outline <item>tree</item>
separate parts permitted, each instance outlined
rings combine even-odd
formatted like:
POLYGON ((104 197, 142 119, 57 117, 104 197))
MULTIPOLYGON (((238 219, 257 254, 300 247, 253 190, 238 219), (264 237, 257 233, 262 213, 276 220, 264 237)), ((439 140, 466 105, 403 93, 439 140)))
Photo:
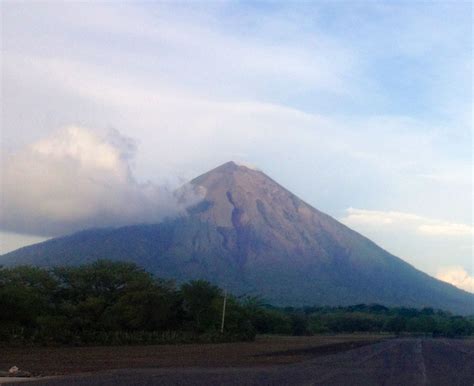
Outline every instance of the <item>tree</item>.
POLYGON ((197 280, 181 285, 181 293, 183 300, 184 311, 191 322, 194 330, 198 332, 203 332, 209 330, 217 330, 220 320, 220 313, 223 299, 221 289, 203 280, 197 280))
POLYGON ((163 330, 172 330, 181 327, 182 312, 181 311, 181 300, 177 292, 171 284, 157 281, 151 285, 141 289, 136 289, 128 291, 122 295, 114 305, 107 309, 103 317, 103 324, 107 326, 111 329, 142 330, 150 331, 163 330))
POLYGON ((406 331, 406 327, 407 321, 406 317, 402 316, 394 316, 387 320, 384 326, 384 330, 387 331, 397 333, 397 334, 401 332, 406 331))
POLYGON ((0 323, 1 327, 19 325, 31 327, 35 325, 37 318, 44 314, 52 312, 51 307, 51 297, 57 286, 57 282, 50 276, 48 272, 40 268, 25 266, 20 266, 13 268, 0 268, 0 311, 0 323))

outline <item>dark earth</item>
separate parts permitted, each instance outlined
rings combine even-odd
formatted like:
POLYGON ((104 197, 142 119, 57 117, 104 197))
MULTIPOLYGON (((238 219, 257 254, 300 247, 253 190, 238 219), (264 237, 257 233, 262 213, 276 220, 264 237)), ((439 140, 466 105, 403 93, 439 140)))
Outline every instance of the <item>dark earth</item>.
MULTIPOLYGON (((38 366, 43 364, 46 376, 56 373, 71 374, 32 381, 32 385, 257 385, 456 385, 474 385, 474 339, 442 339, 414 338, 383 339, 379 337, 357 336, 334 337, 262 338, 253 343, 241 343, 214 345, 190 345, 106 348, 32 349, 22 357, 25 367, 29 359, 34 368, 28 369, 37 374, 38 366), (47 356, 48 349, 51 355, 47 356)), ((15 360, 21 360, 22 349, 2 350, 0 365, 5 368, 15 360)))

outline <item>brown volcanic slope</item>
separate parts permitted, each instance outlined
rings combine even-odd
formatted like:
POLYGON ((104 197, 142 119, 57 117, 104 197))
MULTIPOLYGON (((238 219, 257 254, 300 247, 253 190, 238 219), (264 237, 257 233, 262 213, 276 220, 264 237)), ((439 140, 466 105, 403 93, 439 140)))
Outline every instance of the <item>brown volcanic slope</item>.
POLYGON ((236 232, 236 237, 226 240, 229 249, 238 250, 238 259, 241 264, 287 264, 304 266, 331 261, 335 251, 328 247, 328 242, 340 244, 344 244, 344 237, 353 235, 353 233, 346 234, 348 229, 330 217, 310 206, 261 172, 229 162, 193 180, 192 184, 206 188, 206 197, 204 203, 199 204, 206 209, 192 214, 202 221, 213 223, 221 229, 231 229, 236 232), (268 248, 272 250, 271 254, 262 253, 268 248))
POLYGON ((327 215, 308 205, 261 172, 229 162, 191 181, 195 188, 206 191, 204 200, 188 210, 188 216, 152 225, 138 225, 115 229, 90 230, 17 250, 2 257, 0 263, 8 264, 31 263, 39 265, 78 264, 100 258, 108 258, 134 261, 162 277, 174 278, 179 281, 197 278, 204 278, 226 287, 236 294, 248 293, 262 296, 271 303, 282 305, 347 304, 376 302, 388 305, 429 306, 474 314, 474 296, 424 274, 327 215))

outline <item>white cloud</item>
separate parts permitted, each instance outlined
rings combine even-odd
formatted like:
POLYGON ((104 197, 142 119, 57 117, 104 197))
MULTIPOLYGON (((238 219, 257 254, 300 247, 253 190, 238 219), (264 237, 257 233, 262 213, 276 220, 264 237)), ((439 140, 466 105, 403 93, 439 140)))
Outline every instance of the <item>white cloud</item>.
MULTIPOLYGON (((91 227, 116 226, 147 222, 158 222, 166 216, 175 216, 184 209, 176 200, 170 188, 160 187, 150 183, 140 183, 135 180, 130 167, 130 161, 133 157, 135 150, 133 141, 112 130, 103 136, 83 127, 69 127, 54 135, 36 142, 19 152, 7 156, 2 164, 2 197, 0 229, 14 232, 47 236, 59 235, 91 227)), ((195 200, 190 195, 187 200, 195 200)))
POLYGON ((449 223, 437 222, 438 223, 419 225, 417 229, 420 232, 428 235, 439 236, 467 236, 474 235, 474 227, 464 224, 449 223))
POLYGON ((349 208, 340 221, 368 237, 395 255, 402 258, 416 267, 435 276, 439 267, 448 267, 454 264, 467 267, 473 265, 472 257, 474 229, 472 225, 431 218, 414 213, 395 211, 381 211, 349 208))
MULTIPOLYGON (((452 216, 463 221, 467 214, 466 207, 471 201, 471 186, 465 175, 470 171, 465 162, 451 159, 443 154, 439 144, 446 142, 437 134, 443 130, 410 117, 378 116, 353 118, 349 121, 334 116, 305 112, 285 105, 246 99, 218 99, 197 93, 195 89, 172 87, 159 76, 146 82, 134 73, 122 73, 120 69, 109 71, 101 66, 60 58, 31 58, 27 56, 10 54, 6 62, 6 82, 11 86, 5 105, 12 118, 5 122, 6 135, 19 126, 15 119, 31 116, 23 114, 25 94, 16 96, 19 81, 29 77, 36 80, 24 91, 30 96, 39 90, 55 90, 46 96, 39 95, 28 105, 29 111, 54 109, 50 114, 56 118, 77 109, 77 114, 64 116, 59 123, 62 127, 76 121, 85 126, 106 127, 111 124, 139 141, 140 151, 135 160, 137 177, 144 179, 169 178, 176 174, 185 173, 188 179, 230 159, 258 165, 304 198, 315 199, 311 203, 329 211, 350 205, 366 206, 369 202, 381 207, 394 206, 402 202, 409 211, 416 210, 429 215, 435 207, 440 216, 452 216), (468 183, 461 184, 424 178, 437 173, 462 176, 468 183), (96 106, 96 117, 81 120, 83 110, 89 113, 93 110, 80 105, 85 100, 96 106), (77 99, 64 103, 63 95, 72 95, 77 99), (272 161, 276 156, 280 160, 278 168, 272 161), (310 184, 300 176, 311 176, 310 184), (454 195, 458 198, 454 201, 449 199, 454 195)), ((35 117, 27 126, 43 120, 39 117, 35 117)))
POLYGON ((450 283, 459 288, 461 288, 467 291, 474 293, 474 276, 470 275, 463 267, 459 266, 453 266, 449 267, 444 267, 439 269, 436 277, 441 280, 450 283))
POLYGON ((8 232, 0 231, 0 255, 4 254, 17 249, 24 246, 41 242, 46 240, 49 238, 43 237, 35 236, 19 234, 8 232))
POLYGON ((291 86, 298 90, 316 88, 335 94, 347 94, 352 85, 352 70, 357 64, 351 46, 322 34, 308 33, 303 35, 300 31, 291 31, 279 29, 281 25, 272 26, 271 18, 259 21, 266 27, 255 28, 251 34, 237 34, 220 21, 219 15, 212 15, 212 5, 207 12, 199 12, 197 6, 192 12, 186 12, 183 7, 155 4, 151 13, 142 6, 97 4, 70 4, 42 5, 23 6, 19 4, 5 8, 9 18, 5 18, 6 50, 10 54, 25 51, 40 52, 39 57, 68 57, 73 60, 86 51, 91 63, 98 57, 103 57, 104 44, 108 55, 106 60, 99 60, 100 65, 114 72, 136 70, 137 60, 135 54, 127 55, 123 47, 130 47, 140 55, 139 68, 145 70, 142 75, 153 75, 172 82, 174 87, 194 87, 207 89, 227 97, 248 92, 251 88, 242 85, 252 85, 259 88, 259 94, 268 94, 268 88, 262 85, 270 82, 281 87, 291 86), (66 45, 67 39, 73 39, 80 49, 76 52, 66 45), (66 33, 64 37, 58 37, 56 31, 50 29, 51 22, 66 33), (36 25, 35 34, 21 26, 25 23, 36 25), (283 35, 280 41, 270 41, 277 34, 283 35), (120 61, 121 65, 110 68, 110 62, 120 61), (36 41, 36 46, 31 47, 31 40, 36 41))
POLYGON ((461 237, 474 235, 474 227, 466 224, 453 223, 441 220, 424 217, 417 214, 393 211, 382 211, 348 208, 346 216, 340 220, 350 226, 357 226, 359 225, 377 227, 382 226, 394 228, 394 229, 401 228, 428 236, 461 237))

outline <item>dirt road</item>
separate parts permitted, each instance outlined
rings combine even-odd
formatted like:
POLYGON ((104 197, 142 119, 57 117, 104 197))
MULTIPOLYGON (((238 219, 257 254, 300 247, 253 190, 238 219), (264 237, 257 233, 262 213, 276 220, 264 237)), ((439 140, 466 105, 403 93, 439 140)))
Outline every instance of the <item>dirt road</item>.
POLYGON ((291 364, 236 368, 231 367, 183 368, 115 370, 87 375, 76 375, 30 383, 34 385, 120 385, 346 385, 447 385, 461 385, 472 386, 474 382, 474 342, 470 340, 424 339, 394 339, 353 349, 345 352, 320 356, 297 363, 291 364))

